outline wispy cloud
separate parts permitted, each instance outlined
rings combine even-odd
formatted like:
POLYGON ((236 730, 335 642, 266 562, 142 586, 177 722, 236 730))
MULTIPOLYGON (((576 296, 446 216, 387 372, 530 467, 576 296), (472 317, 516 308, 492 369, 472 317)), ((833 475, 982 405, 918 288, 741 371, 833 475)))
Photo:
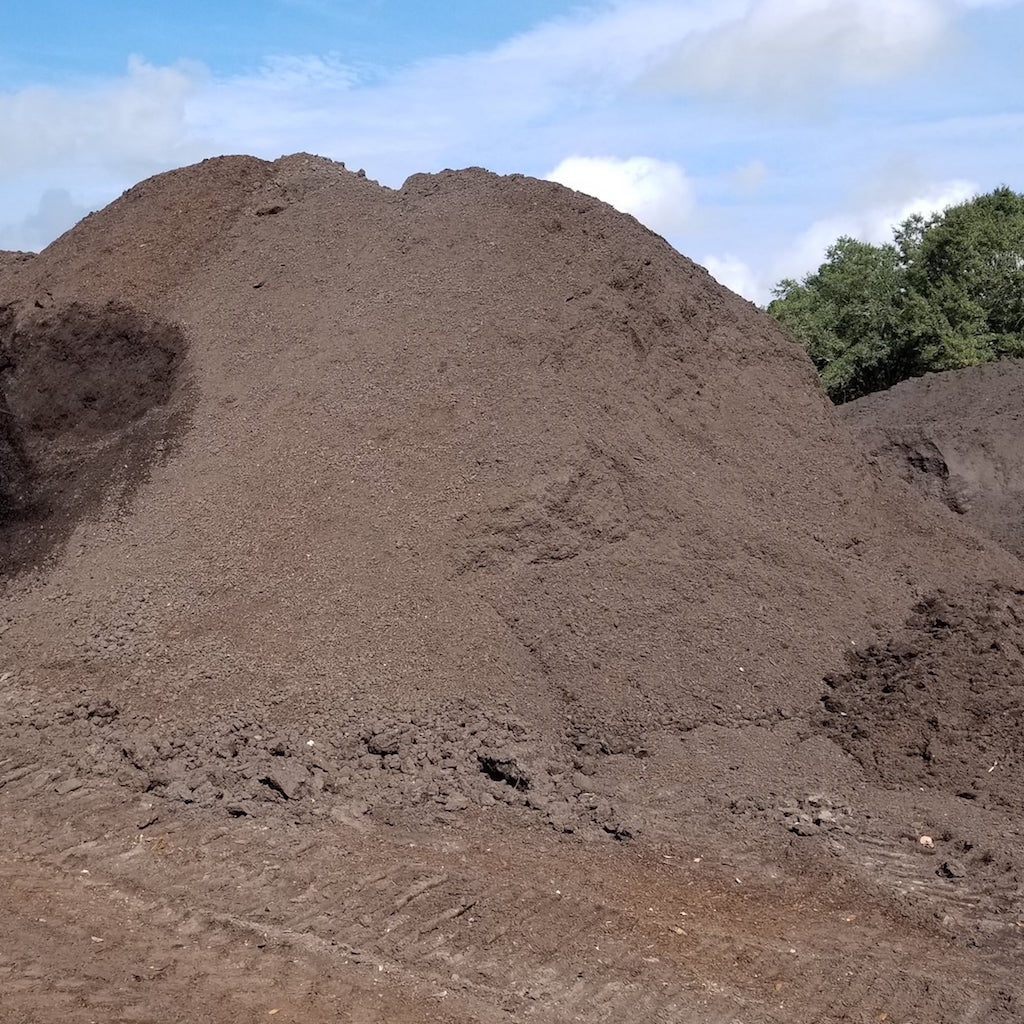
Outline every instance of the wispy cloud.
POLYGON ((187 129, 187 106, 196 100, 206 77, 200 66, 184 63, 160 68, 134 57, 130 59, 124 77, 73 88, 33 87, 15 92, 0 93, 0 180, 60 164, 72 167, 80 161, 117 170, 166 166, 169 160, 190 159, 197 148, 187 129))
POLYGON ((643 102, 635 90, 643 82, 704 93, 768 96, 848 81, 874 80, 899 73, 940 44, 954 8, 948 0, 732 0, 677 2, 622 0, 549 22, 485 51, 425 61, 385 73, 372 73, 322 55, 269 58, 257 73, 222 79, 193 62, 158 67, 133 57, 123 77, 72 88, 30 88, 0 95, 0 178, 54 161, 85 161, 135 169, 141 164, 173 164, 201 152, 242 148, 268 154, 293 148, 354 149, 361 160, 407 152, 409 164, 420 166, 475 141, 495 142, 553 116, 567 123, 574 112, 624 98, 643 102))
POLYGON ((160 67, 134 57, 120 76, 58 88, 30 87, 0 94, 0 226, 0 247, 43 244, 47 225, 56 235, 84 204, 100 205, 146 174, 228 151, 267 157, 310 149, 360 167, 390 186, 416 171, 480 163, 497 170, 547 174, 632 213, 686 252, 712 251, 717 273, 751 297, 763 299, 778 276, 806 272, 838 231, 869 232, 880 214, 921 193, 921 180, 985 179, 975 170, 925 165, 915 190, 901 188, 896 199, 863 196, 839 206, 864 213, 826 216, 855 174, 835 125, 801 116, 809 100, 857 85, 856 97, 885 98, 894 129, 863 142, 864 164, 885 159, 877 148, 914 147, 969 154, 981 137, 1005 165, 1014 154, 1016 113, 1003 113, 997 129, 979 118, 1011 109, 1003 88, 999 107, 978 107, 948 123, 917 124, 912 113, 888 103, 902 74, 912 76, 945 48, 973 7, 997 8, 1003 0, 595 0, 568 16, 550 20, 488 49, 386 69, 355 67, 327 54, 271 56, 253 73, 226 76, 186 60, 160 67), (764 102, 797 115, 787 120, 763 117, 764 102), (68 202, 40 201, 47 188, 69 192, 68 202))
POLYGON ((803 103, 820 99, 823 91, 849 85, 876 84, 906 74, 940 51, 947 38, 955 9, 943 0, 769 0, 758 0, 737 6, 714 27, 688 34, 650 71, 647 80, 655 86, 679 92, 731 97, 760 104, 803 103))
POLYGON ((779 249, 774 257, 759 270, 732 254, 706 256, 703 263, 717 280, 753 301, 764 304, 771 298, 772 290, 783 277, 799 279, 820 267, 828 249, 839 237, 846 236, 877 245, 892 241, 894 229, 912 215, 919 214, 926 217, 968 200, 980 191, 978 184, 965 180, 951 180, 930 185, 918 191, 818 219, 779 249))
POLYGON ((860 210, 848 212, 816 221, 798 237, 783 258, 791 266, 815 270, 829 245, 841 236, 848 236, 875 244, 881 244, 892 240, 893 229, 914 214, 927 216, 969 199, 980 190, 975 183, 961 179, 935 184, 916 194, 860 210))

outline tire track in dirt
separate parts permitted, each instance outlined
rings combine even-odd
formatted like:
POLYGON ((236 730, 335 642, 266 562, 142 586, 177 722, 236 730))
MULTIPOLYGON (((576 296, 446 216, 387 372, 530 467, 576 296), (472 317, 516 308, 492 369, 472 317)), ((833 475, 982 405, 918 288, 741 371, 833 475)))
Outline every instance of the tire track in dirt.
MULTIPOLYGON (((827 1007, 831 1021, 914 1020, 945 1013, 950 1020, 1010 1022, 1019 1005, 1000 979, 1000 963, 970 956, 935 933, 903 927, 868 902, 858 890, 809 892, 795 904, 783 883, 744 889, 691 863, 659 864, 638 855, 582 842, 569 853, 512 825, 498 850, 473 826, 423 831, 374 827, 369 834, 343 828, 299 829, 285 822, 211 824, 197 817, 168 815, 137 832, 118 827, 109 789, 83 789, 63 800, 64 834, 42 815, 20 846, 21 855, 65 887, 81 876, 111 899, 144 908, 148 919, 200 938, 227 932, 310 964, 327 957, 326 979, 355 969, 363 977, 380 974, 403 990, 426 981, 437 1000, 464 999, 481 1012, 510 1011, 514 1019, 570 1022, 582 1013, 594 1021, 699 1019, 772 1024, 821 1020, 813 1008, 827 1007)), ((31 819, 38 778, 31 772, 3 787, 0 804, 22 803, 19 820, 31 819)))

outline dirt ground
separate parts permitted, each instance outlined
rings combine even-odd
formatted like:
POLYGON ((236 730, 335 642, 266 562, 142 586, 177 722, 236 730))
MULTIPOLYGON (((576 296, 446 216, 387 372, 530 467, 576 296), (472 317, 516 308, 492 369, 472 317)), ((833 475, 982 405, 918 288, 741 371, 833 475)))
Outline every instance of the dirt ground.
POLYGON ((772 322, 632 220, 558 185, 474 170, 415 176, 394 192, 328 161, 300 154, 273 163, 228 157, 146 180, 36 256, 0 259, 0 801, 5 841, 0 857, 0 1004, 11 1021, 301 1021, 1016 1022, 1024 1018, 1021 691, 1024 668, 1024 565, 1008 550, 899 478, 824 399, 805 356, 772 322))
MULTIPOLYGON (((570 842, 477 812, 421 823, 334 818, 299 824, 283 816, 211 821, 142 801, 127 806, 118 790, 82 785, 55 810, 38 783, 53 772, 29 762, 29 774, 4 787, 5 819, 18 822, 5 851, 3 982, 7 1020, 242 1020, 266 1014, 293 1021, 699 1020, 730 1021, 1019 1020, 1014 974, 1017 937, 993 931, 980 947, 961 943, 948 925, 916 922, 851 880, 807 870, 799 851, 781 852, 778 862, 714 845, 570 842)), ((953 888, 933 894, 935 905, 954 915, 972 911, 968 894, 953 888)))

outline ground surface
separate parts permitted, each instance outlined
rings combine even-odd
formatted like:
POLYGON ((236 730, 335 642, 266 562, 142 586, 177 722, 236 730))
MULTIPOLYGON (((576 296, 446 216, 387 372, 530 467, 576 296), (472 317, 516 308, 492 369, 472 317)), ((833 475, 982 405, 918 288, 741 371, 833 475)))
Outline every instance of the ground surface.
MULTIPOLYGON (((40 813, 39 781, 50 772, 28 764, 36 771, 5 787, 4 811, 19 823, 2 861, 4 930, 2 981, 7 1020, 248 1020, 270 1014, 287 1021, 674 1020, 780 1022, 904 1020, 1014 1021, 1021 1011, 1012 979, 1017 937, 1000 928, 979 948, 966 947, 939 924, 915 924, 858 885, 806 871, 789 857, 770 867, 749 854, 729 857, 687 843, 647 848, 588 842, 570 843, 473 814, 420 825, 322 822, 300 825, 274 815, 257 826, 243 819, 222 822, 125 806, 117 793, 84 787, 63 803, 59 815, 40 813)), ((945 911, 971 910, 955 887, 931 897, 945 911)))
POLYGON ((775 325, 630 219, 555 185, 473 171, 415 177, 394 193, 325 160, 299 155, 273 163, 229 157, 146 181, 37 256, 0 259, 0 804, 5 840, 0 862, 0 999, 11 1020, 693 1021, 1016 1022, 1024 1017, 1022 983, 1024 565, 1011 553, 899 480, 847 427, 817 389, 809 363, 775 325))

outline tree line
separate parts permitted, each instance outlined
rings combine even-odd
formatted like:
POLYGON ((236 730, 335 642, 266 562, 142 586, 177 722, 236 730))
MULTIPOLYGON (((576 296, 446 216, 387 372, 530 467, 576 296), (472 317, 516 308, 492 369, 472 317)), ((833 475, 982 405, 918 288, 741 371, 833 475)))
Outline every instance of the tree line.
POLYGON ((845 402, 927 372, 956 369, 1009 356, 1024 357, 1024 196, 1004 186, 929 217, 911 216, 894 230, 892 242, 877 246, 844 236, 829 247, 824 264, 800 281, 785 279, 777 285, 767 311, 784 324, 805 348, 819 372, 822 385, 835 403, 845 402))

